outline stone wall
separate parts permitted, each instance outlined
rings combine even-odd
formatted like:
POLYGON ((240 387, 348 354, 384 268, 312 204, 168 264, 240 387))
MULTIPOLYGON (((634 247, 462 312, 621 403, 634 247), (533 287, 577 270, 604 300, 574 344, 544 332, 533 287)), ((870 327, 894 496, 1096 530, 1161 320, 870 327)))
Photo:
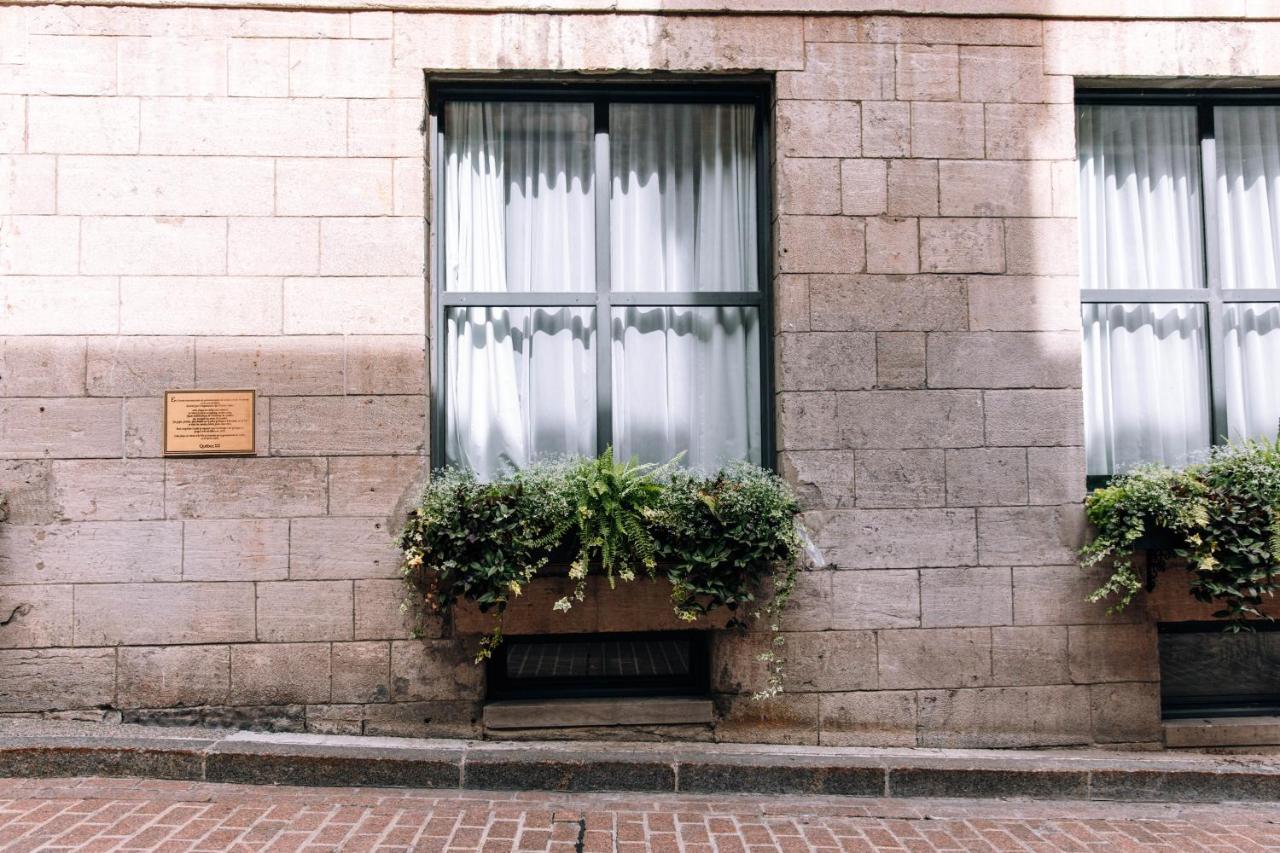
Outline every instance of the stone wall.
POLYGON ((790 692, 764 705, 746 697, 763 677, 753 656, 760 638, 716 635, 714 681, 722 716, 713 736, 728 740, 952 746, 1151 742, 1159 737, 1154 628, 1141 613, 1119 621, 1082 601, 1092 581, 1072 565, 1083 530, 1079 320, 1074 182, 1073 77, 1277 75, 1276 24, 871 17, 475 14, 34 6, 0 9, 0 482, 12 508, 0 536, 0 633, 0 711, 251 722, 320 731, 473 735, 484 686, 460 636, 412 640, 400 610, 393 534, 429 463, 425 355, 428 349, 426 77, 435 71, 576 71, 765 72, 776 75, 776 406, 781 470, 799 488, 830 569, 807 573, 788 621, 790 692), (159 445, 161 392, 172 387, 257 387, 258 458, 162 460, 159 445))

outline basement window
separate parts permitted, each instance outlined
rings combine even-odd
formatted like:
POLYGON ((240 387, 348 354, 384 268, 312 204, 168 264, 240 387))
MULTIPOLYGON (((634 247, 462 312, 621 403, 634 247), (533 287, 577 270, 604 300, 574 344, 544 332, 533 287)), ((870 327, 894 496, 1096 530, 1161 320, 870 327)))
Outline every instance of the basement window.
POLYGON ((699 631, 525 636, 506 637, 488 662, 488 699, 493 700, 647 696, 702 696, 709 692, 708 635, 699 631))
POLYGON ((1162 711, 1165 719, 1208 717, 1280 715, 1280 629, 1280 624, 1262 623, 1240 632, 1224 631, 1221 622, 1161 623, 1159 633, 1162 711))

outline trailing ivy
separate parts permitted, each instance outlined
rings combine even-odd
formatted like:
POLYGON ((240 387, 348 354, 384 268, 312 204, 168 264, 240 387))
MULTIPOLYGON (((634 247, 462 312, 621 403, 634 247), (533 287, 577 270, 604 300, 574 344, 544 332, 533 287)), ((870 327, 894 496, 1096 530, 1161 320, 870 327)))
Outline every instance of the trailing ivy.
POLYGON ((676 460, 660 466, 618 462, 609 449, 598 458, 540 462, 486 483, 465 472, 449 469, 436 472, 408 519, 400 540, 404 580, 434 613, 446 616, 463 599, 494 615, 494 627, 482 643, 478 661, 489 655, 502 638, 502 614, 513 597, 520 595, 541 569, 552 563, 567 563, 576 590, 552 606, 563 612, 585 597, 587 575, 598 572, 608 578, 611 586, 645 576, 669 580, 674 614, 688 622, 723 606, 731 612, 730 625, 741 627, 765 619, 775 638, 762 658, 771 664, 771 677, 763 695, 781 691, 780 616, 794 587, 801 542, 797 521, 799 506, 787 485, 775 474, 743 462, 710 475, 680 470, 676 460))
POLYGON ((1081 552, 1080 563, 1086 568, 1109 562, 1112 574, 1090 597, 1094 602, 1115 595, 1114 611, 1126 607, 1144 584, 1133 568, 1132 553, 1146 541, 1167 542, 1169 551, 1186 562, 1190 577, 1189 593, 1199 601, 1222 605, 1213 616, 1229 620, 1237 630, 1247 616, 1266 616, 1261 607, 1280 587, 1280 441, 1249 441, 1213 450, 1206 462, 1179 469, 1149 465, 1113 479, 1110 484, 1091 493, 1086 502, 1086 513, 1097 534, 1081 552))

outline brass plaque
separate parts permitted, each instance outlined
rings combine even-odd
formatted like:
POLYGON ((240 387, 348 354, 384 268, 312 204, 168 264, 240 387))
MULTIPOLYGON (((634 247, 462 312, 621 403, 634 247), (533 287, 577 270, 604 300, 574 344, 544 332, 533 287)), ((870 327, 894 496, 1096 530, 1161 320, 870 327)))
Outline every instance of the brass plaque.
POLYGON ((255 390, 173 390, 164 393, 164 443, 163 452, 164 456, 251 455, 255 454, 255 390))

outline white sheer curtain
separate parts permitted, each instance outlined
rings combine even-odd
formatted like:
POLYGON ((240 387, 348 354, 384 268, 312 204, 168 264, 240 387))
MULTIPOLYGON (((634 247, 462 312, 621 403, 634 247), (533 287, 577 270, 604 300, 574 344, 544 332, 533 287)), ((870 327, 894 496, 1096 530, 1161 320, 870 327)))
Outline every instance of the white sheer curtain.
MULTIPOLYGON (((1078 133, 1082 285, 1088 289, 1188 289, 1204 287, 1198 143, 1194 108, 1139 106, 1082 106, 1078 114, 1078 133)), ((1083 306, 1086 468, 1090 474, 1112 473, 1142 462, 1184 463, 1211 442, 1204 308, 1194 305, 1166 304, 1096 304, 1083 306)))
MULTIPOLYGON (((594 196, 592 182, 592 114, 589 104, 455 102, 446 105, 444 160, 445 287, 452 292, 594 291, 594 196)), ((579 309, 453 308, 446 317, 447 398, 446 461, 488 476, 546 453, 594 453, 596 416, 591 312, 579 309)))
MULTIPOLYGON (((1220 267, 1223 287, 1234 289, 1280 288, 1280 108, 1272 106, 1215 107, 1216 191, 1220 267)), ((1273 303, 1234 303, 1224 308, 1226 395, 1230 438, 1275 437, 1280 420, 1280 305, 1273 303)))
MULTIPOLYGON (((748 291, 758 289, 754 109, 745 105, 664 104, 618 104, 610 107, 611 219, 611 265, 613 290, 636 292, 748 291)), ((740 458, 761 462, 759 320, 757 308, 743 307, 616 308, 610 322, 613 369, 613 436, 618 455, 660 462, 686 450, 685 464, 706 470, 740 458)))

